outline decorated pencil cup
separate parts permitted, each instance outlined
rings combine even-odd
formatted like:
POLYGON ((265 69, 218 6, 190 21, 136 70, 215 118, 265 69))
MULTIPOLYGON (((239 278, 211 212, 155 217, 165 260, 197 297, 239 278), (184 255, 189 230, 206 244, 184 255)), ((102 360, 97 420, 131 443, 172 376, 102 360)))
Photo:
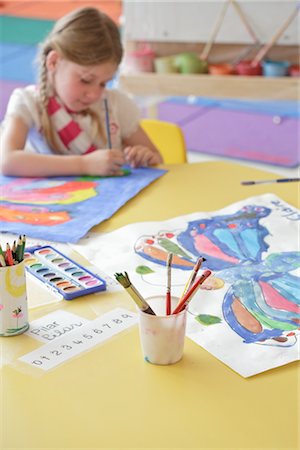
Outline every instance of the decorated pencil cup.
MULTIPOLYGON (((166 297, 162 295, 148 298, 146 300, 150 307, 156 313, 154 315, 139 311, 139 329, 142 352, 145 360, 150 363, 160 365, 169 365, 178 362, 183 356, 185 336, 186 326, 186 309, 177 314, 166 315, 166 297)), ((171 310, 175 309, 176 305, 178 304, 179 298, 171 297, 171 310)))
POLYGON ((23 260, 22 262, 10 266, 0 267, 0 336, 11 336, 18 335, 24 332, 29 328, 28 317, 28 310, 26 288, 25 268, 23 260))

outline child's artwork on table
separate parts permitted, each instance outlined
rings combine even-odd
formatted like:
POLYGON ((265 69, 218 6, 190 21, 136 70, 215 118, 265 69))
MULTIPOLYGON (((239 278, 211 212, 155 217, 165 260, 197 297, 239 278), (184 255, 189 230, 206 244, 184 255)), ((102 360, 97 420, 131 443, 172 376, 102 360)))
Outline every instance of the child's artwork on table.
POLYGON ((161 222, 149 222, 132 224, 108 234, 89 235, 89 239, 83 239, 75 248, 94 264, 112 276, 115 272, 127 271, 131 281, 144 297, 165 293, 167 276, 166 263, 168 252, 173 252, 172 277, 172 294, 180 297, 198 256, 206 258, 200 270, 211 269, 215 275, 206 280, 189 305, 187 336, 196 342, 240 374, 246 377, 299 359, 300 299, 299 279, 300 273, 299 227, 300 212, 271 193, 236 203, 216 212, 208 213, 199 212, 161 222))
POLYGON ((33 178, 21 178, 0 176, 0 230, 16 234, 24 234, 29 237, 46 239, 50 241, 76 243, 92 227, 111 217, 117 210, 149 184, 164 174, 166 170, 150 168, 131 169, 130 174, 119 177, 83 177, 33 178))

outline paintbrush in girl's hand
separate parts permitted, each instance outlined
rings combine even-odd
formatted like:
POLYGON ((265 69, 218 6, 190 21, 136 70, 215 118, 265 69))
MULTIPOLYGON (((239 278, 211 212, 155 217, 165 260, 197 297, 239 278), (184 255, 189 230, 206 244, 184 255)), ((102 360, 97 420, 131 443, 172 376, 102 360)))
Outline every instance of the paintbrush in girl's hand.
POLYGON ((107 138, 107 144, 109 149, 112 149, 111 137, 110 128, 110 124, 109 111, 107 98, 106 97, 102 100, 104 101, 105 115, 106 134, 107 138))
POLYGON ((137 290, 132 284, 126 271, 124 274, 120 273, 115 273, 115 277, 118 282, 123 286, 135 302, 141 311, 148 314, 155 315, 154 311, 153 311, 149 305, 140 294, 137 290))

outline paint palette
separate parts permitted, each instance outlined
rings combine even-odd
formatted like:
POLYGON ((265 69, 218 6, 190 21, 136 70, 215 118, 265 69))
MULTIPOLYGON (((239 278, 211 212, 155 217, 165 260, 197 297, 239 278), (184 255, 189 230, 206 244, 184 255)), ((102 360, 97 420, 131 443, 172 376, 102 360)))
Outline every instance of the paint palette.
POLYGON ((101 278, 86 269, 57 250, 50 246, 26 248, 24 256, 25 267, 27 271, 43 282, 49 287, 63 296, 67 301, 77 297, 101 291, 106 290, 106 282, 101 278))

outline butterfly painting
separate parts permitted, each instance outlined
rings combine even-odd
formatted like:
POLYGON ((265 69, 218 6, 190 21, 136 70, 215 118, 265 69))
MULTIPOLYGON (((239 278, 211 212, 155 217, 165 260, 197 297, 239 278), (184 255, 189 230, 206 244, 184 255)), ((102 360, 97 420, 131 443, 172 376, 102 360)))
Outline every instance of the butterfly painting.
POLYGON ((233 214, 227 215, 218 215, 208 219, 195 220, 188 223, 186 229, 177 233, 170 231, 160 232, 156 235, 140 237, 137 241, 134 250, 142 257, 157 264, 165 265, 168 252, 172 251, 174 255, 173 259, 174 267, 184 270, 191 270, 199 256, 206 258, 201 267, 214 271, 217 277, 231 285, 224 296, 222 308, 223 317, 231 328, 247 343, 283 346, 290 346, 295 345, 300 323, 300 299, 299 278, 291 273, 300 266, 300 252, 286 252, 270 254, 263 260, 263 255, 268 251, 268 245, 265 239, 268 234, 268 229, 261 224, 261 219, 269 215, 271 210, 265 207, 253 205, 247 205, 233 214))
POLYGON ((173 253, 172 268, 172 295, 180 297, 197 259, 201 256, 205 258, 199 273, 209 268, 213 273, 201 286, 188 306, 187 336, 240 374, 246 377, 299 359, 300 301, 300 251, 299 247, 300 215, 299 211, 273 194, 265 194, 237 202, 218 211, 194 213, 169 219, 162 222, 143 222, 127 225, 104 235, 95 235, 83 240, 74 248, 112 277, 115 272, 127 270, 133 284, 144 297, 163 294, 166 290, 167 258, 168 253, 173 253))

